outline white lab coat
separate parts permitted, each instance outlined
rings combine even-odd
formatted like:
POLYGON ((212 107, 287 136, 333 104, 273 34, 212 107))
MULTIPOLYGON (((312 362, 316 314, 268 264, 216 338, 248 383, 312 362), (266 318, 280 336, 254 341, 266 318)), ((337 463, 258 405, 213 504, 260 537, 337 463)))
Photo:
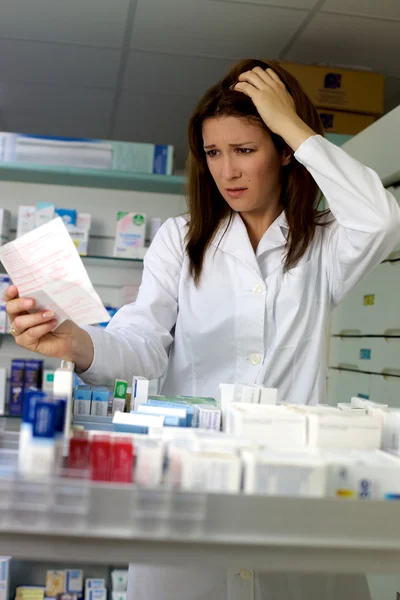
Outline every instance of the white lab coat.
MULTIPOLYGON (((223 227, 218 231, 206 256, 200 286, 195 286, 189 272, 189 262, 184 250, 186 219, 182 217, 168 220, 159 231, 146 256, 142 282, 136 302, 121 309, 105 330, 88 328, 94 344, 94 360, 90 368, 82 377, 91 384, 111 384, 116 376, 128 380, 136 373, 151 379, 162 377, 161 393, 214 396, 220 382, 258 383, 279 388, 279 401, 314 404, 325 401, 326 393, 325 343, 329 312, 360 279, 389 254, 400 238, 400 210, 393 196, 384 189, 376 173, 365 167, 320 136, 312 136, 301 145, 293 157, 308 169, 321 189, 335 218, 331 225, 319 228, 305 255, 289 273, 284 273, 282 266, 288 229, 284 213, 267 230, 254 253, 240 215, 235 215, 227 231, 223 227)), ((158 569, 156 578, 153 567, 131 569, 131 589, 135 598, 153 600, 222 600, 227 597, 231 600, 292 600, 365 600, 365 591, 358 596, 354 587, 348 595, 335 595, 331 578, 319 579, 296 578, 294 583, 290 576, 266 576, 244 579, 236 573, 187 574, 187 570, 158 569), (323 592, 319 584, 329 586, 323 592)))

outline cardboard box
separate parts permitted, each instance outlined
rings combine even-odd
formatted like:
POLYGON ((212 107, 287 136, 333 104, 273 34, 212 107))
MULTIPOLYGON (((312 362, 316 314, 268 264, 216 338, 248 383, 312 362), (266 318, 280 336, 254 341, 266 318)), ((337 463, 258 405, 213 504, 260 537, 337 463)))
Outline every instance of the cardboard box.
POLYGON ((380 116, 384 111, 384 89, 385 79, 383 75, 376 73, 339 68, 332 66, 307 65, 285 62, 280 62, 281 66, 296 78, 313 103, 318 107, 344 111, 375 115, 380 116))
POLYGON ((367 115, 347 112, 335 111, 324 109, 317 109, 322 122, 325 132, 351 135, 355 135, 368 127, 376 121, 376 117, 372 115, 367 115))

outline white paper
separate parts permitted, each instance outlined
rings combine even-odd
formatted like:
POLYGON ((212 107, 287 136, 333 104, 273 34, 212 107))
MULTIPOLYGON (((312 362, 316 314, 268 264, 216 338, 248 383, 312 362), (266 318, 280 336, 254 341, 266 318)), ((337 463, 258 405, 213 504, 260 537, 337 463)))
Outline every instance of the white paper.
POLYGON ((30 297, 36 300, 36 310, 52 310, 59 325, 68 318, 80 326, 104 322, 108 322, 110 318, 91 282, 76 248, 62 219, 59 217, 5 245, 0 247, 0 259, 13 282, 17 286, 20 297, 30 297))

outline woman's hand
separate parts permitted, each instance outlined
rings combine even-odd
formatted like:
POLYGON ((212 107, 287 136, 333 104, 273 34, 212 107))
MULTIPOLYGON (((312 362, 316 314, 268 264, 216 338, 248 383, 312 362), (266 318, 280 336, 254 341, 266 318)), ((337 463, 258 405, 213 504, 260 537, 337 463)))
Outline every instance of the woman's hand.
POLYGON ((74 362, 80 372, 87 370, 92 363, 94 351, 90 335, 71 321, 65 321, 58 328, 52 312, 26 312, 35 310, 35 300, 30 298, 19 298, 17 286, 10 286, 6 291, 4 299, 6 300, 6 310, 11 322, 12 334, 17 344, 26 349, 46 356, 74 362))
POLYGON ((260 67, 255 67, 253 70, 242 73, 239 77, 239 81, 234 87, 235 91, 243 92, 251 98, 261 117, 268 128, 274 133, 282 137, 291 148, 295 151, 309 137, 316 133, 302 121, 296 112, 294 100, 277 74, 270 68, 264 70, 260 67))

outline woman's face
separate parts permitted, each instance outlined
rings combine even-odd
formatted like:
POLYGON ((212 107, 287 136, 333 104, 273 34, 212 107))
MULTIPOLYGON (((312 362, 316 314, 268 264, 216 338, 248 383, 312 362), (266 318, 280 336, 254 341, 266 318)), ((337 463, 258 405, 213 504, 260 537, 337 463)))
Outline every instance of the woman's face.
POLYGON ((242 213, 262 213, 271 208, 279 205, 281 188, 280 181, 280 172, 283 164, 287 164, 290 158, 284 158, 279 154, 274 145, 270 134, 266 129, 245 118, 229 116, 222 116, 209 118, 204 121, 202 130, 208 168, 222 196, 234 211, 242 213))

